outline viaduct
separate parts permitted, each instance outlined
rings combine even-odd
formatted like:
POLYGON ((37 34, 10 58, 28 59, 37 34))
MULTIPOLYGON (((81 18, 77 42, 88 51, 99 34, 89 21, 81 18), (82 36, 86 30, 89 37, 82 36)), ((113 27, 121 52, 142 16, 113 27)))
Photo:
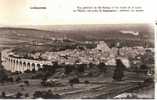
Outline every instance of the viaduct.
POLYGON ((35 69, 36 71, 40 68, 42 68, 44 64, 49 64, 47 65, 53 64, 49 61, 44 61, 34 60, 21 58, 11 57, 10 54, 11 49, 6 49, 1 52, 1 56, 2 64, 6 70, 8 70, 12 72, 14 72, 18 71, 23 72, 27 70, 31 70, 35 69))

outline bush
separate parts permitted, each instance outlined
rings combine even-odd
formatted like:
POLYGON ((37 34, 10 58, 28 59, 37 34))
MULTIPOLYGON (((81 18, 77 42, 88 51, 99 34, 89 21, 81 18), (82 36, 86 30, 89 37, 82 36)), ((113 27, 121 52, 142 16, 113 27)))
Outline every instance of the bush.
POLYGON ((6 97, 6 94, 3 90, 1 94, 2 97, 6 97))
POLYGON ((65 65, 64 69, 65 67, 65 74, 70 74, 72 71, 72 66, 68 65, 65 65))
POLYGON ((18 82, 20 82, 22 80, 21 77, 17 77, 15 81, 18 82))
POLYGON ((31 72, 28 68, 25 72, 24 70, 24 73, 31 73, 31 72))
POLYGON ((30 85, 29 81, 25 80, 27 81, 24 81, 24 84, 28 86, 30 85))
POLYGON ((17 100, 18 99, 22 97, 20 96, 24 95, 20 92, 19 91, 16 95, 17 100))
POLYGON ((53 94, 51 90, 47 90, 49 91, 35 91, 33 95, 34 98, 38 98, 49 99, 58 99, 62 97, 58 94, 53 94))
POLYGON ((73 78, 69 80, 69 84, 70 83, 74 84, 75 82, 75 84, 80 83, 79 78, 73 78))
POLYGON ((84 81, 85 84, 89 84, 90 82, 87 80, 84 81))
POLYGON ((78 65, 78 71, 79 73, 83 73, 85 71, 85 67, 88 65, 84 64, 80 64, 82 65, 78 65))

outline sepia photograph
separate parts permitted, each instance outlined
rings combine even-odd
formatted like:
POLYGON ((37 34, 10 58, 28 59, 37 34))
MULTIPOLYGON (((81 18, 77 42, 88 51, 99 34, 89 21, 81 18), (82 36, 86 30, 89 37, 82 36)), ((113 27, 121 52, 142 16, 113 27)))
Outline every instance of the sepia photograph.
POLYGON ((0 58, 1 56, 0 65, 0 99, 155 99, 155 84, 154 80, 155 68, 154 29, 153 25, 146 23, 141 24, 136 23, 132 24, 89 24, 67 25, 26 25, 4 26, 0 26, 0 58))

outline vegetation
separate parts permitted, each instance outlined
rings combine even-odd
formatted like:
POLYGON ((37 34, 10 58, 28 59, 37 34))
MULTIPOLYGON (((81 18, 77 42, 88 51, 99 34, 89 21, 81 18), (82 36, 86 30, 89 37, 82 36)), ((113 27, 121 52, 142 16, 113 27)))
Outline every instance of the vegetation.
POLYGON ((58 99, 62 97, 58 94, 55 94, 50 90, 46 91, 35 91, 33 95, 34 99, 37 98, 50 99, 58 99))
POLYGON ((113 79, 117 81, 121 81, 124 76, 124 71, 125 67, 119 58, 118 60, 117 58, 116 63, 116 67, 114 71, 113 78, 113 79))

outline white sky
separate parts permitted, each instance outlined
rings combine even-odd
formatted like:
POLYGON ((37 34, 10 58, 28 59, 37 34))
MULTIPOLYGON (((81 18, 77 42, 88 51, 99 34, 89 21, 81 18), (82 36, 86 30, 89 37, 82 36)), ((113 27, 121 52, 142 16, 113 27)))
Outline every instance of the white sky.
POLYGON ((77 24, 93 24, 120 23, 138 23, 153 22, 157 17, 155 17, 157 14, 155 11, 156 6, 155 5, 155 0, 0 0, 0 26, 7 25, 13 26, 18 25, 50 25, 77 24), (122 6, 126 5, 131 6, 141 6, 146 11, 139 13, 127 13, 123 12, 119 13, 100 13, 102 12, 94 13, 83 13, 73 12, 74 9, 78 6, 122 6), (39 10, 31 9, 29 8, 33 6, 45 6, 48 8, 45 10, 39 10))

